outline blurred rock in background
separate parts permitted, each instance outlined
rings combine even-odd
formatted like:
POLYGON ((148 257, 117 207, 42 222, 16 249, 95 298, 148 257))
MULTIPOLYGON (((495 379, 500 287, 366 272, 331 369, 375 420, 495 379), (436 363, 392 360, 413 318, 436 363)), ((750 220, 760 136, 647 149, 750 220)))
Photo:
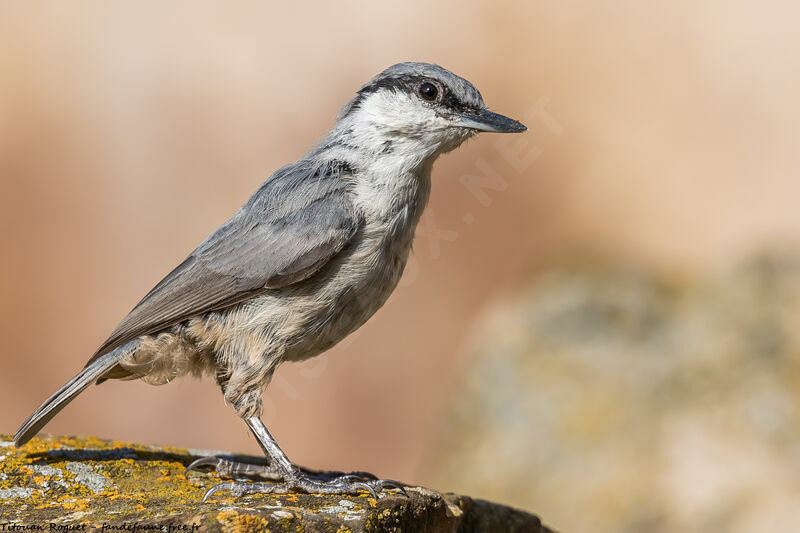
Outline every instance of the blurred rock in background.
POLYGON ((599 263, 549 271, 483 317, 472 342, 463 390, 453 393, 453 420, 444 443, 452 452, 440 466, 440 487, 453 486, 472 494, 538 510, 565 531, 617 532, 800 531, 800 262, 800 257, 775 254, 758 256, 737 267, 705 281, 670 283, 649 274, 599 263))

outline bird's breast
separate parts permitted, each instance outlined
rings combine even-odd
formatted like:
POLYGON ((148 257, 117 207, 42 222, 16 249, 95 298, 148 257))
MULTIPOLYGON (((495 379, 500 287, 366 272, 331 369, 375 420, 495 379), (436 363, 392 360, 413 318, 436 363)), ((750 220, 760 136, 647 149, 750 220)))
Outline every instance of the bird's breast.
POLYGON ((405 182, 392 186, 384 182, 381 186, 364 187, 357 200, 363 219, 362 225, 347 248, 316 275, 310 285, 307 302, 302 305, 303 309, 315 309, 311 314, 301 313, 305 326, 304 331, 313 335, 300 335, 285 345, 290 347, 283 358, 290 360, 306 359, 328 349, 364 324, 387 300, 399 282, 411 250, 415 228, 427 200, 429 185, 405 182))

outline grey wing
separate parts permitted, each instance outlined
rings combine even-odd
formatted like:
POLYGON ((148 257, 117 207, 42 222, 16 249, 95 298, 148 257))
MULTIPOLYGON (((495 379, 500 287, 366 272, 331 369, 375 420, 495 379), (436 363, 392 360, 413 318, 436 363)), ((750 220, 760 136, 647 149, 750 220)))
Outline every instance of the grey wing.
POLYGON ((244 301, 268 289, 286 286, 305 279, 318 270, 343 248, 357 231, 359 218, 350 198, 349 182, 341 167, 328 165, 322 168, 315 168, 305 161, 282 168, 261 187, 237 214, 204 241, 189 257, 158 284, 124 319, 87 364, 103 354, 140 336, 155 333, 199 314, 221 309, 244 301))

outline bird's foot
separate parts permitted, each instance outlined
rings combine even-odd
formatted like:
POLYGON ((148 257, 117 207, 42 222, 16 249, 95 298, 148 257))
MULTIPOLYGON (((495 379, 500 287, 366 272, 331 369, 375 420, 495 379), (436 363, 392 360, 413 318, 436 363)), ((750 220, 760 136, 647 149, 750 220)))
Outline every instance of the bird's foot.
POLYGON ((278 483, 246 482, 230 482, 222 483, 210 488, 204 496, 203 502, 207 501, 211 496, 218 492, 227 490, 235 497, 250 494, 284 494, 294 492, 299 492, 317 494, 357 494, 362 491, 368 492, 377 499, 379 493, 385 490, 395 489, 408 496, 402 484, 396 481, 385 479, 378 479, 370 474, 361 473, 341 475, 331 478, 327 476, 311 476, 296 469, 292 474, 283 481, 278 483))
POLYGON ((193 470, 197 470, 203 467, 209 467, 213 468, 217 475, 230 477, 245 476, 249 477, 254 476, 275 481, 279 481, 283 479, 283 475, 280 470, 270 465, 264 465, 232 461, 223 457, 213 456, 199 458, 186 467, 186 472, 193 470))

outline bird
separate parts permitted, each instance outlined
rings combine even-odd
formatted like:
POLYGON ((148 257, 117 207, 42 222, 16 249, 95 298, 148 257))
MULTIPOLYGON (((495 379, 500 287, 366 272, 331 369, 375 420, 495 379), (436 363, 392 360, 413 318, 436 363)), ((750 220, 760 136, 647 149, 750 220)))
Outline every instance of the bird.
POLYGON ((280 363, 301 361, 321 354, 363 325, 385 302, 398 284, 411 249, 415 230, 429 199, 433 162, 479 132, 519 133, 528 129, 517 121, 489 110, 475 85, 439 65, 417 62, 393 64, 363 85, 338 113, 330 131, 306 155, 274 172, 233 216, 210 235, 135 306, 76 375, 53 394, 23 423, 13 438, 16 446, 22 446, 86 387, 112 379, 138 379, 157 386, 187 374, 214 378, 226 401, 246 423, 265 454, 266 465, 240 464, 221 457, 203 457, 188 468, 212 467, 226 475, 255 473, 268 481, 240 481, 221 483, 208 490, 202 501, 225 489, 235 496, 257 493, 290 493, 352 494, 402 489, 402 484, 365 473, 319 476, 300 469, 288 459, 262 421, 262 394, 280 363))

